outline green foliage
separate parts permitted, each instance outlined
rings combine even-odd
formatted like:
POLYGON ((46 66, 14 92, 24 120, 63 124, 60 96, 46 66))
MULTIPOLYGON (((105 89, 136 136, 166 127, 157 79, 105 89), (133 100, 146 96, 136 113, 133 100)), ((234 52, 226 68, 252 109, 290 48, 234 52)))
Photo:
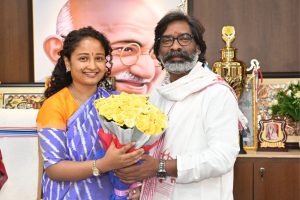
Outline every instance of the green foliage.
POLYGON ((300 81, 294 81, 290 84, 289 84, 288 88, 282 91, 279 91, 276 96, 276 100, 273 101, 272 104, 271 110, 273 115, 282 116, 280 117, 288 116, 292 118, 296 122, 300 121, 300 81))

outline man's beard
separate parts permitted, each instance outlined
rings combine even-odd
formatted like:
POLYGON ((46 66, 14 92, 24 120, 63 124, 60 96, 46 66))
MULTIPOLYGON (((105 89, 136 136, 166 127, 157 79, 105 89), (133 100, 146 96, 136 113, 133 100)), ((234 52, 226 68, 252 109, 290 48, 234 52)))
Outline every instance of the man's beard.
POLYGON ((173 51, 168 53, 164 56, 159 56, 160 59, 164 67, 166 68, 167 72, 174 74, 184 74, 192 70, 193 68, 196 64, 199 56, 196 50, 193 54, 189 54, 185 51, 173 51), (185 59, 182 61, 172 61, 170 60, 174 57, 179 57, 185 59))

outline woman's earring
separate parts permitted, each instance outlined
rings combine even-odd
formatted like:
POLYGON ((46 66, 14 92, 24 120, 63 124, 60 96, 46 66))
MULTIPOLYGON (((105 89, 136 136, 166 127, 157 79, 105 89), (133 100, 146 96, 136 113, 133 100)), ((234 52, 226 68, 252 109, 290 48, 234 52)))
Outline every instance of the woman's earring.
POLYGON ((70 70, 70 68, 68 67, 66 67, 66 72, 69 72, 70 70))

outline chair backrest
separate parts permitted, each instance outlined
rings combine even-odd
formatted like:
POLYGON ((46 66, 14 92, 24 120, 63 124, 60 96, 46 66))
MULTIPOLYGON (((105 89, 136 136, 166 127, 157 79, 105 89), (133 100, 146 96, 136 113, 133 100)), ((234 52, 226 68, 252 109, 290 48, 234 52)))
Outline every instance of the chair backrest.
MULTIPOLYGON (((43 164, 43 160, 41 150, 39 146, 38 148, 38 158, 39 162, 38 169, 38 179, 37 194, 37 200, 39 200, 43 199, 42 189, 41 185, 43 173, 44 173, 43 164)), ((39 141, 38 144, 39 145, 39 141)))

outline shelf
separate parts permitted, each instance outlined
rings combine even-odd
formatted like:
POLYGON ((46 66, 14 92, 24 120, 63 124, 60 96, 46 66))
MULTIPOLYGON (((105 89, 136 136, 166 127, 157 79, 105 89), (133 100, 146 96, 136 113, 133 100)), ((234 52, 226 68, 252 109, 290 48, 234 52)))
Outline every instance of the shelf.
POLYGON ((300 150, 290 150, 287 152, 265 152, 250 150, 249 151, 248 149, 247 154, 239 154, 238 157, 243 158, 243 157, 247 157, 252 158, 250 157, 257 158, 300 158, 300 150))

